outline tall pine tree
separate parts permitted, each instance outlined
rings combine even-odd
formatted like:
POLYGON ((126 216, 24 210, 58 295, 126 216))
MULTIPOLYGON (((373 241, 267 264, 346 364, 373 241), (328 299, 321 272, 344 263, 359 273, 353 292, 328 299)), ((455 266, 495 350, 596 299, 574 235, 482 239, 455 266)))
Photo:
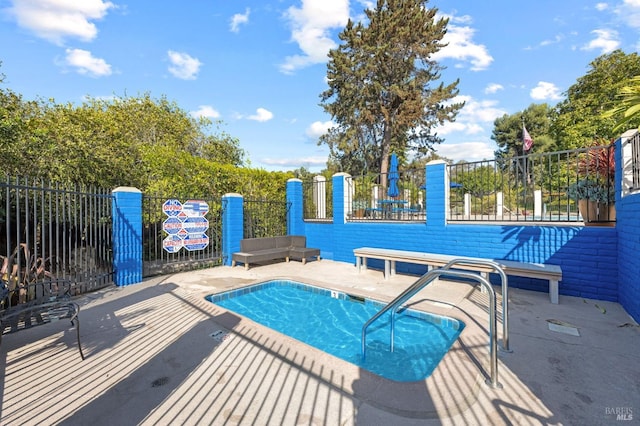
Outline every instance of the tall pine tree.
POLYGON ((442 42, 448 20, 435 18, 437 9, 428 9, 426 0, 378 0, 375 8, 366 10, 367 23, 355 23, 350 20, 339 36, 342 42, 339 47, 330 51, 327 75, 329 89, 321 93, 321 104, 337 125, 319 141, 329 146, 331 167, 354 174, 375 169, 386 175, 389 156, 393 150, 403 158, 409 150, 426 156, 434 145, 443 141, 432 130, 436 125, 453 120, 463 103, 446 103, 458 94, 458 80, 448 85, 441 83, 432 88, 432 83, 440 80, 442 68, 431 56, 445 46, 442 42))

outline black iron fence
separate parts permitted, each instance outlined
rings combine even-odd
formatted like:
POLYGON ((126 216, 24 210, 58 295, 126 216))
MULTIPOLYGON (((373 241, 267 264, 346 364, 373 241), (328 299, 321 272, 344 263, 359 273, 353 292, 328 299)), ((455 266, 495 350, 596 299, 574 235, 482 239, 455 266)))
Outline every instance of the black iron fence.
POLYGON ((270 237, 283 235, 287 235, 287 214, 290 208, 290 203, 285 201, 249 200, 245 199, 243 203, 244 227, 244 238, 251 238, 270 237))
POLYGON ((333 222, 333 190, 332 179, 328 179, 321 175, 318 175, 304 180, 302 185, 303 189, 303 214, 304 220, 327 222, 333 222))
POLYGON ((615 144, 548 153, 535 154, 503 159, 448 165, 450 184, 450 200, 449 220, 460 221, 508 221, 610 223, 615 223, 615 144))
MULTIPOLYGON (((386 220, 391 221, 414 221, 425 220, 425 169, 420 169, 400 170, 394 183, 387 174, 365 174, 357 176, 348 176, 345 183, 346 187, 346 221, 386 220)), ((332 181, 321 176, 316 176, 312 179, 306 179, 303 184, 304 219, 308 221, 324 221, 331 222, 333 218, 333 192, 332 181)))
POLYGON ((402 221, 425 221, 425 169, 409 169, 399 171, 397 180, 385 174, 370 174, 358 176, 353 176, 347 179, 347 221, 379 220, 402 221))
POLYGON ((71 188, 30 178, 5 176, 0 185, 0 246, 1 278, 11 290, 28 287, 32 283, 49 279, 66 279, 72 282, 71 294, 80 294, 110 285, 113 281, 112 258, 111 218, 112 198, 108 190, 91 187, 78 186, 71 188))
POLYGON ((142 199, 143 219, 143 277, 217 266, 222 263, 222 220, 223 206, 220 198, 165 195, 150 195, 145 194, 142 199), (166 204, 173 204, 181 208, 171 210, 163 209, 166 204), (164 211, 174 211, 176 215, 168 214, 164 211))

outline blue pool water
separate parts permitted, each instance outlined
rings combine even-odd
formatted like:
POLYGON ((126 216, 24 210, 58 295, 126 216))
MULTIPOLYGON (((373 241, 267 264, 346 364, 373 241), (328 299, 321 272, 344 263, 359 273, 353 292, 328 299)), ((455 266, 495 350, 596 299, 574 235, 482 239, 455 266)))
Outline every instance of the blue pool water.
POLYGON ((429 376, 457 338, 464 327, 464 323, 454 319, 409 309, 396 313, 394 352, 390 352, 390 314, 385 314, 370 326, 367 333, 367 353, 364 362, 361 356, 361 332, 363 324, 383 307, 383 303, 287 280, 273 280, 267 282, 207 297, 209 301, 340 358, 388 379, 404 382, 422 380, 429 376))

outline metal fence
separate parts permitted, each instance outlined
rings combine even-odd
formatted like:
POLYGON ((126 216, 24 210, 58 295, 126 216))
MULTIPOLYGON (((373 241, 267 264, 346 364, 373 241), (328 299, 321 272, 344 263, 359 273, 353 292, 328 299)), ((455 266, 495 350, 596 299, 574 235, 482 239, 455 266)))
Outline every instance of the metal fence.
POLYGON ((615 211, 613 207, 615 182, 615 144, 549 153, 535 154, 510 158, 449 165, 448 170, 450 182, 450 203, 449 220, 458 221, 562 222, 615 223, 615 211))
MULTIPOLYGON (((448 221, 509 222, 579 222, 589 225, 615 225, 615 170, 616 144, 610 144, 549 153, 534 154, 516 157, 454 164, 446 166, 450 183, 448 221)), ((406 222, 426 220, 426 192, 429 186, 425 181, 425 169, 400 170, 395 190, 390 191, 389 177, 382 174, 371 174, 347 177, 345 185, 346 219, 351 222, 384 220, 406 222)), ((304 180, 303 185, 304 219, 308 221, 333 221, 331 180, 316 176, 313 180, 304 180)), ((640 132, 629 139, 629 152, 625 158, 624 181, 631 193, 640 188, 640 132)))
POLYGON ((244 238, 251 238, 270 237, 283 235, 287 235, 287 214, 290 208, 290 203, 277 201, 255 200, 245 200, 243 204, 244 226, 244 238))
POLYGON ((72 281, 72 294, 80 294, 110 285, 113 281, 112 258, 111 217, 112 199, 110 191, 91 187, 78 186, 70 188, 30 178, 5 176, 0 185, 0 246, 1 278, 11 289, 26 288, 28 284, 48 279, 67 279, 72 281))
MULTIPOLYGON (((425 169, 412 169, 399 172, 396 184, 397 190, 396 194, 389 195, 389 180, 387 174, 370 174, 347 177, 345 184, 347 196, 346 203, 347 221, 368 221, 372 220, 403 221, 425 221, 425 169)), ((330 181, 321 176, 316 176, 312 179, 308 179, 303 182, 304 219, 308 221, 323 222, 333 222, 333 189, 330 181)))
POLYGON ((386 174, 370 174, 358 176, 353 176, 347 179, 346 185, 348 186, 347 217, 347 221, 387 220, 392 221, 425 221, 425 169, 420 169, 400 170, 396 184, 397 190, 390 192, 391 184, 386 174))
POLYGON ((304 180, 302 185, 303 189, 303 216, 305 220, 324 222, 333 222, 333 192, 332 179, 326 179, 323 175, 318 175, 311 178, 304 180))
MULTIPOLYGON (((156 195, 150 195, 144 194, 142 199, 143 219, 143 277, 147 277, 157 275, 217 266, 222 263, 222 221, 223 205, 220 198, 202 198, 156 195), (208 210, 204 216, 206 223, 203 227, 204 231, 198 230, 198 242, 192 245, 188 243, 189 237, 178 233, 180 227, 176 228, 169 216, 163 211, 163 205, 173 200, 185 202, 190 201, 197 201, 199 205, 206 205, 208 210), (201 248, 203 244, 202 233, 207 240, 205 248, 201 248)), ((181 221, 176 217, 175 222, 181 221)))

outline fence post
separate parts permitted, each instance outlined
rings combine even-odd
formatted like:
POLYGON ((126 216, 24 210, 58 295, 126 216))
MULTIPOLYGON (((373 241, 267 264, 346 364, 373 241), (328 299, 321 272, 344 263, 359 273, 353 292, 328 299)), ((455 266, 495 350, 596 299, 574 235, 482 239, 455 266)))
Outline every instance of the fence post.
POLYGON ((446 226, 446 218, 448 209, 449 191, 449 180, 446 171, 446 162, 442 160, 432 160, 426 166, 426 181, 427 185, 426 198, 426 207, 427 225, 431 226, 442 227, 446 226))
POLYGON ((464 217, 465 219, 469 219, 471 215, 471 194, 469 193, 464 193, 464 207, 463 211, 464 217))
POLYGON ((540 218, 543 216, 542 197, 542 191, 540 190, 534 190, 534 212, 533 214, 535 218, 540 218))
POLYGON ((287 179, 286 190, 286 200, 288 204, 287 217, 287 235, 304 235, 303 195, 303 189, 302 180, 296 178, 287 179))
POLYGON ((634 162, 633 155, 632 138, 637 138, 638 129, 632 129, 623 133, 615 142, 616 146, 615 153, 615 189, 616 203, 622 197, 631 194, 633 189, 636 189, 637 182, 634 183, 634 165, 637 167, 634 162))
POLYGON ((316 219, 326 219, 326 178, 321 175, 317 175, 313 177, 313 197, 316 208, 316 219))
POLYGON ((112 192, 112 213, 113 217, 112 226, 113 259, 114 279, 116 285, 121 286, 142 282, 143 263, 142 252, 142 193, 139 189, 130 187, 117 187, 112 192))
POLYGON ((350 175, 343 172, 333 174, 333 224, 345 224, 348 212, 347 206, 351 199, 351 194, 350 187, 346 181, 350 175))
POLYGON ((496 218, 498 219, 502 219, 504 214, 504 192, 500 191, 496 193, 496 218))
POLYGON ((240 240, 244 238, 244 210, 243 196, 236 193, 229 193, 222 196, 223 213, 222 220, 222 255, 223 265, 231 266, 232 260, 232 253, 240 251, 240 240))

